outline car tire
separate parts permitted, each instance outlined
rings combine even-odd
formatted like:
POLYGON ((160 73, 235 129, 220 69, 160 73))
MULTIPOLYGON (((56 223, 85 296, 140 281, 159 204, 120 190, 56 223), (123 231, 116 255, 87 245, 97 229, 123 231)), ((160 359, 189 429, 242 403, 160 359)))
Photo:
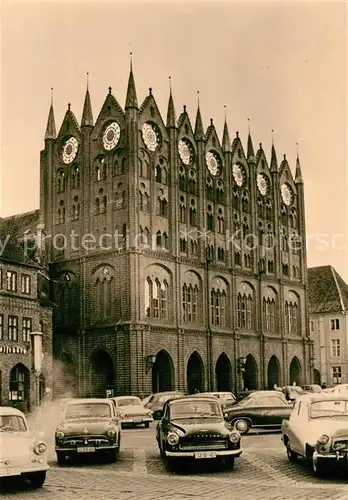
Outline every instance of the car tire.
POLYGON ((37 472, 29 473, 27 476, 30 481, 32 488, 41 488, 43 485, 45 481, 46 477, 46 471, 39 471, 37 472))
POLYGON ((298 454, 291 449, 290 445, 290 441, 288 439, 286 446, 286 448, 287 456, 290 462, 293 462, 297 460, 298 456, 298 454))
POLYGON ((234 426, 242 436, 248 433, 251 427, 251 422, 243 418, 237 418, 233 423, 234 426))
POLYGON ((56 452, 57 458, 57 463, 60 467, 61 466, 65 465, 66 461, 66 455, 62 452, 56 452))
POLYGON ((316 461, 312 459, 312 467, 314 475, 318 478, 322 478, 326 477, 327 473, 327 463, 325 463, 325 460, 317 459, 316 461))
POLYGON ((150 423, 149 422, 145 422, 144 425, 145 428, 149 428, 150 423))

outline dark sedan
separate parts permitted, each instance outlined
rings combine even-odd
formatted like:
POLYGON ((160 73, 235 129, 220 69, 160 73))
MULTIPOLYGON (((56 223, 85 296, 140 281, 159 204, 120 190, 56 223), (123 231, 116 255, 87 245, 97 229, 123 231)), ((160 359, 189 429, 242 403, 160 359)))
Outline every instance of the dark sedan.
POLYGON ((289 403, 281 392, 277 391, 254 391, 238 403, 231 408, 225 409, 226 418, 241 434, 245 434, 252 428, 263 428, 270 429, 281 428, 282 421, 290 416, 292 409, 292 404, 289 403))
POLYGON ((231 424, 225 421, 221 404, 216 397, 185 396, 181 398, 169 401, 165 405, 163 418, 158 424, 156 430, 156 438, 162 459, 166 457, 168 465, 184 459, 224 459, 233 468, 235 458, 242 454, 240 433, 233 428, 231 424))
POLYGON ((77 399, 68 401, 66 405, 63 419, 56 429, 55 436, 55 449, 57 456, 57 461, 59 465, 65 464, 66 459, 88 454, 101 454, 113 461, 116 460, 120 448, 121 430, 120 422, 117 416, 115 406, 112 400, 99 398, 88 398, 84 399, 77 399))

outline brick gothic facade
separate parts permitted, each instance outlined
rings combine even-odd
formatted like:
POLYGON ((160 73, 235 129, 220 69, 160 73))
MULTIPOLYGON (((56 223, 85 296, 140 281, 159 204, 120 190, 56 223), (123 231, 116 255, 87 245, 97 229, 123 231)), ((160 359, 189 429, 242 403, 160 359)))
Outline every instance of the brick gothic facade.
POLYGON ((185 107, 176 121, 172 94, 169 98, 166 125, 151 91, 139 107, 131 69, 124 111, 110 89, 97 119, 93 121, 90 96, 87 88, 81 122, 77 121, 69 105, 58 134, 55 127, 53 106, 50 110, 41 162, 40 222, 44 228, 45 247, 50 262, 51 276, 55 283, 54 355, 64 369, 56 381, 55 395, 73 392, 82 395, 104 395, 107 388, 113 388, 115 394, 147 394, 153 391, 172 389, 186 391, 216 389, 232 391, 293 383, 310 383, 311 377, 307 308, 304 194, 300 165, 298 159, 294 178, 285 156, 279 167, 273 145, 269 163, 261 144, 255 155, 250 134, 245 150, 238 134, 231 143, 226 122, 221 143, 212 122, 205 132, 198 108, 194 128, 185 107), (294 234, 299 235, 304 244, 300 250, 290 243, 294 234), (240 366, 240 357, 246 357, 244 371, 240 366))

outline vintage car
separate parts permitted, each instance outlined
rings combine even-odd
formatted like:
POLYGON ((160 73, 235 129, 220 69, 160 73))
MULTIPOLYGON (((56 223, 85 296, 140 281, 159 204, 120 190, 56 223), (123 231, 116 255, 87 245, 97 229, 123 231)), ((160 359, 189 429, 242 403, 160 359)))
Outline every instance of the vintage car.
POLYGON ((148 401, 144 406, 153 412, 153 420, 159 420, 162 418, 164 406, 169 399, 180 398, 184 395, 178 391, 167 391, 165 392, 161 392, 152 394, 148 401))
POLYGON ((304 392, 303 390, 300 386, 294 385, 290 385, 282 388, 282 392, 288 401, 295 401, 300 394, 301 396, 304 392))
POLYGON ((200 396, 209 397, 216 397, 220 401, 223 408, 223 409, 228 408, 234 405, 237 401, 235 395, 231 392, 224 392, 221 391, 217 392, 206 392, 198 393, 192 396, 198 397, 200 396))
POLYGON ((308 385, 303 385, 302 388, 303 392, 306 393, 317 393, 322 392, 322 389, 320 385, 316 384, 312 384, 308 385))
POLYGON ((132 396, 122 396, 111 398, 115 405, 118 414, 121 421, 121 426, 132 425, 130 426, 144 425, 147 429, 153 420, 152 411, 144 407, 141 401, 138 397, 132 396))
POLYGON ((114 403, 110 399, 96 398, 87 398, 71 400, 66 404, 63 419, 56 429, 55 436, 55 448, 58 464, 61 465, 65 463, 66 459, 89 454, 94 454, 103 455, 111 461, 116 461, 120 447, 121 433, 121 426, 120 421, 117 415, 114 403))
POLYGON ((336 394, 348 394, 348 384, 338 384, 340 385, 336 385, 332 390, 333 393, 336 394))
POLYGON ((0 407, 0 482, 6 479, 15 479, 19 478, 30 481, 32 487, 37 488, 41 487, 44 483, 46 478, 46 472, 49 467, 47 463, 47 445, 44 440, 29 431, 25 415, 17 409, 10 407, 0 407))
POLYGON ((304 394, 296 400, 293 410, 288 420, 284 420, 282 427, 282 440, 285 446, 289 460, 294 461, 301 456, 311 461, 314 474, 319 477, 329 472, 329 463, 334 464, 344 463, 348 467, 348 395, 335 395, 331 393, 304 394))
POLYGON ((292 410, 292 406, 285 398, 281 392, 273 390, 274 391, 256 391, 252 392, 246 397, 230 408, 224 410, 227 416, 227 420, 242 434, 246 434, 251 428, 280 429, 282 424, 283 419, 289 416, 292 410))
POLYGON ((235 458, 240 456, 242 452, 241 445, 241 434, 225 421, 221 403, 214 397, 185 396, 167 402, 164 409, 164 414, 156 429, 156 438, 161 457, 166 458, 169 468, 182 459, 224 459, 233 468, 235 458))

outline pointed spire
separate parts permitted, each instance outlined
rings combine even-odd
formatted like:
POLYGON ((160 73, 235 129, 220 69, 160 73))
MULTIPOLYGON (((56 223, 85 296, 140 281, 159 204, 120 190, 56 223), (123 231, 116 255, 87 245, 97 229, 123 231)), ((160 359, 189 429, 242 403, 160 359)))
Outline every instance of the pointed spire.
POLYGON ((89 91, 89 73, 87 73, 87 86, 82 116, 81 122, 81 126, 92 126, 93 128, 93 116, 92 112, 90 96, 89 91))
POLYGON ((128 83, 127 93, 126 98, 125 109, 132 108, 138 109, 138 105, 136 92, 134 79, 132 67, 132 53, 130 53, 130 71, 128 83))
POLYGON ((170 128, 175 128, 176 126, 176 121, 174 105, 172 94, 171 83, 171 77, 169 77, 170 94, 168 103, 167 118, 167 127, 170 128))
POLYGON ((254 160, 255 158, 255 156, 253 144, 250 131, 250 120, 248 117, 248 132, 247 151, 247 159, 250 160, 254 160))
POLYGON ((295 184, 303 184, 303 180, 301 168, 299 158, 298 148, 298 144, 296 144, 297 146, 297 156, 296 163, 295 180, 295 184))
POLYGON ((53 87, 51 90, 51 102, 47 124, 45 136, 45 140, 48 139, 56 139, 56 133, 55 120, 53 106, 53 87))
POLYGON ((225 119, 223 133, 222 144, 222 148, 224 152, 231 152, 231 143, 228 128, 227 123, 226 110, 226 106, 224 106, 225 110, 225 119))
POLYGON ((203 124, 200 111, 199 98, 199 91, 197 91, 198 105, 196 117, 195 128, 195 135, 198 140, 204 139, 204 131, 203 124))
POLYGON ((273 137, 274 130, 272 130, 272 142, 271 155, 271 159, 270 168, 271 172, 277 172, 278 170, 278 166, 276 153, 274 143, 274 135, 273 137))

